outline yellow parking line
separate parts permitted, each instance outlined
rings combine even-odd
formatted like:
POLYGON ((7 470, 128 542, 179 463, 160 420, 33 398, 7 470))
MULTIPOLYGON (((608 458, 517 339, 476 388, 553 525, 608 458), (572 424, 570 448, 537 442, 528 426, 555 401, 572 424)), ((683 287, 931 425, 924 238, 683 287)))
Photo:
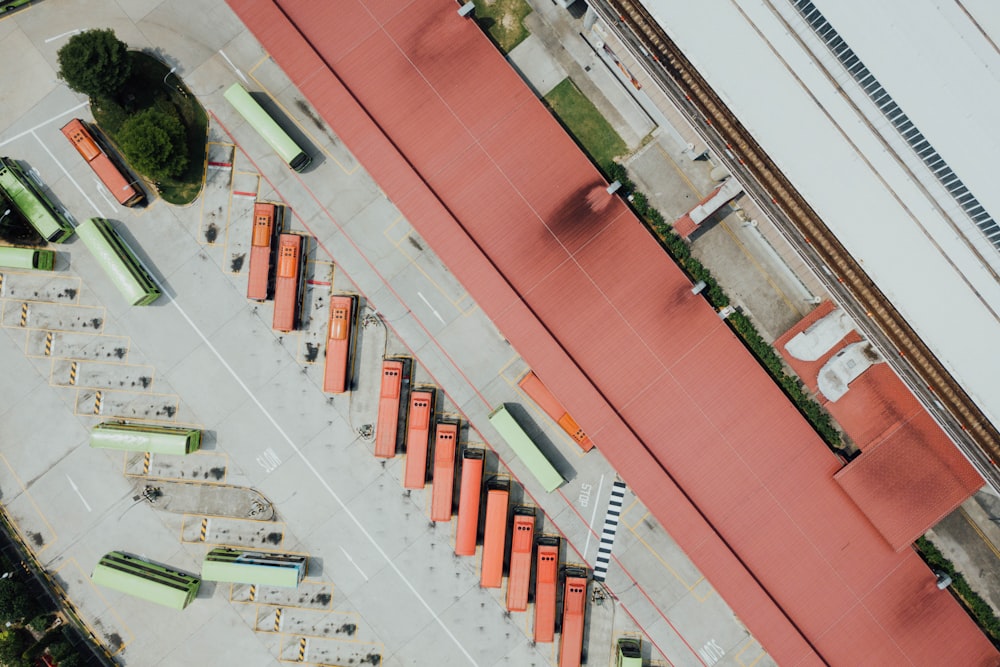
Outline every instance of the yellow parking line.
POLYGON ((699 201, 704 198, 704 194, 700 191, 680 168, 678 164, 673 159, 662 147, 659 143, 656 143, 656 148, 668 161, 676 172, 682 179, 693 193, 698 197, 699 201))
MULTIPOLYGON (((42 548, 36 551, 32 548, 36 556, 37 556, 58 540, 58 536, 56 532, 41 510, 35 502, 31 494, 27 489, 4 455, 0 453, 0 458, 13 476, 25 496, 40 518, 51 533, 52 539, 46 542, 42 548)), ((12 517, 10 517, 12 525, 20 532, 22 531, 21 526, 16 523, 12 517)), ((22 533, 22 539, 25 544, 31 545, 31 540, 27 536, 22 533)), ((9 505, 9 500, 4 502, 9 505)))
POLYGON ((801 316, 805 316, 808 312, 803 312, 796 304, 792 302, 772 279, 765 269, 739 240, 731 229, 723 220, 718 223, 726 232, 767 282, 787 305, 792 310, 801 316))
POLYGON ((978 526, 963 507, 958 507, 963 517, 998 559, 1000 559, 1000 551, 978 526))

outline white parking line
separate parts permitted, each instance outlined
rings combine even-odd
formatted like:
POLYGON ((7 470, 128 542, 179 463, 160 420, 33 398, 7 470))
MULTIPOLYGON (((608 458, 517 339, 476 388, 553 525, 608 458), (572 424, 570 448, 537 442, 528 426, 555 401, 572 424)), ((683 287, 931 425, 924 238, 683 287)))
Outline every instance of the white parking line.
POLYGON ((74 35, 81 32, 82 30, 81 28, 77 28, 49 38, 45 39, 43 43, 49 43, 71 35, 74 35))
POLYGON ((96 212, 98 216, 106 217, 104 213, 87 194, 77 181, 73 178, 69 172, 55 156, 47 146, 37 135, 34 131, 31 131, 32 136, 36 139, 46 152, 78 190, 96 212))
POLYGON ((445 320, 441 316, 421 292, 417 292, 418 295, 428 307, 431 311, 439 320, 442 324, 446 324, 445 320))
POLYGON ((259 399, 254 394, 174 298, 170 297, 161 285, 161 290, 193 330, 254 403, 259 411, 272 425, 287 444, 292 449, 321 485, 335 501, 357 528, 372 545, 436 622, 472 665, 479 665, 475 660, 412 584, 403 574, 398 567, 367 530, 362 523, 348 507, 311 462, 303 454, 299 448, 281 427, 259 399))
POLYGON ((65 475, 71 487, 77 494, 88 512, 92 511, 91 507, 82 495, 74 481, 67 474, 65 475))
POLYGON ((242 80, 245 84, 249 85, 249 82, 240 69, 237 67, 235 65, 224 52, 221 48, 218 52, 226 61, 230 66, 242 80))
POLYGON ((29 134, 34 134, 35 130, 45 126, 62 117, 71 114, 81 108, 88 106, 88 102, 83 102, 62 112, 38 124, 27 130, 21 132, 11 137, 0 142, 0 147, 1 147, 22 137, 29 134))
POLYGON ((370 580, 365 573, 361 569, 347 551, 342 547, 340 547, 345 556, 351 563, 359 572, 366 581, 370 580))
POLYGON ((586 562, 586 556, 593 533, 593 525, 595 520, 598 507, 598 502, 596 502, 600 497, 605 475, 602 474, 599 483, 599 485, 595 500, 591 519, 588 527, 587 536, 584 549, 582 553, 582 557, 586 562))

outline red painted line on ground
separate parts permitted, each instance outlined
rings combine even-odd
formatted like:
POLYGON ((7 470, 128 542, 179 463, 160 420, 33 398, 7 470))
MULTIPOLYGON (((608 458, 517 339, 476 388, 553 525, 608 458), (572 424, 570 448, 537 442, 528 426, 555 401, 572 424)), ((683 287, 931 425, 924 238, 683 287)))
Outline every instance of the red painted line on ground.
POLYGON ((231 168, 233 163, 229 162, 225 162, 209 161, 207 166, 216 167, 220 167, 231 168))
MULTIPOLYGON (((344 239, 353 247, 394 297, 405 307, 405 302, 382 274, 326 208, 318 199, 315 194, 303 181, 299 173, 293 172, 294 177, 328 218, 342 234, 344 239)), ((284 197, 281 192, 259 167, 215 114, 209 111, 213 119, 251 163, 259 174, 272 188, 284 204, 292 210, 292 214, 309 233, 325 254, 333 261, 332 254, 284 197)), ((638 582, 616 557, 612 555, 613 559, 685 645, 702 665, 706 664, 699 653, 693 648, 654 602, 638 582)), ((413 319, 456 370, 466 383, 488 408, 492 406, 435 337, 427 329, 415 315, 413 319)), ((472 424, 466 413, 456 404, 457 409, 471 430, 479 436, 479 441, 497 456, 499 463, 510 471, 511 477, 520 484, 524 493, 536 507, 541 507, 534 496, 513 472, 503 458, 472 424)), ((600 538, 560 488, 558 494, 593 536, 600 538)), ((549 521, 582 562, 587 563, 584 557, 553 518, 546 514, 549 521)), ((387 330, 392 330, 410 352, 414 360, 419 358, 398 333, 389 320, 383 317, 381 321, 387 330)), ((651 639, 643 626, 630 613, 626 611, 642 630, 650 642, 669 663, 673 664, 666 653, 651 639)), ((425 369, 439 388, 441 384, 429 369, 425 369)), ((363 291, 357 289, 360 294, 370 301, 363 291)), ((411 311, 407 308, 405 315, 411 311)), ((614 592, 605 584, 609 591, 614 592)))
POLYGON ((331 286, 331 282, 327 281, 322 281, 310 279, 306 281, 308 285, 331 286))
POLYGON ((234 195, 252 197, 256 198, 257 194, 257 193, 253 192, 243 191, 235 191, 234 189, 233 194, 234 195))

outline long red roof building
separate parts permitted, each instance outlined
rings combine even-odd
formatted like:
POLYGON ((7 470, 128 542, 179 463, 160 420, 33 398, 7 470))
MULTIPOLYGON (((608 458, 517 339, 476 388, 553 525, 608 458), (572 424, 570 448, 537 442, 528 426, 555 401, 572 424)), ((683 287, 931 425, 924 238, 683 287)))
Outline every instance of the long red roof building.
POLYGON ((458 4, 436 0, 340 0, 332 4, 300 0, 229 0, 230 5, 435 252, 442 258, 526 361, 538 372, 610 462, 779 664, 996 664, 999 655, 911 549, 895 552, 833 478, 842 466, 736 338, 621 201, 605 193, 606 182, 475 25, 457 14, 458 4))

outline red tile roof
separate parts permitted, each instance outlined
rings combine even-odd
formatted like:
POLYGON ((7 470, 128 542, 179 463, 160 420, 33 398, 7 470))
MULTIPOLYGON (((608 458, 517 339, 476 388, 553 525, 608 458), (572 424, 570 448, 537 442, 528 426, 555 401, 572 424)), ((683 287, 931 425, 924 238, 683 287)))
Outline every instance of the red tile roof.
POLYGON ((894 553, 832 478, 838 462, 703 299, 690 294, 690 283, 619 200, 601 193, 607 184, 474 24, 457 16, 457 5, 433 0, 317 3, 306 0, 228 0, 242 19, 524 358, 549 384, 615 467, 780 665, 815 664, 836 658, 846 664, 874 664, 873 656, 917 664, 993 664, 998 654, 947 593, 922 595, 935 580, 924 566, 902 568, 916 556, 894 553), (899 610, 917 599, 925 606, 910 617, 899 610), (944 632, 950 641, 932 644, 925 639, 944 632), (846 633, 837 631, 848 620, 861 619, 846 633))

